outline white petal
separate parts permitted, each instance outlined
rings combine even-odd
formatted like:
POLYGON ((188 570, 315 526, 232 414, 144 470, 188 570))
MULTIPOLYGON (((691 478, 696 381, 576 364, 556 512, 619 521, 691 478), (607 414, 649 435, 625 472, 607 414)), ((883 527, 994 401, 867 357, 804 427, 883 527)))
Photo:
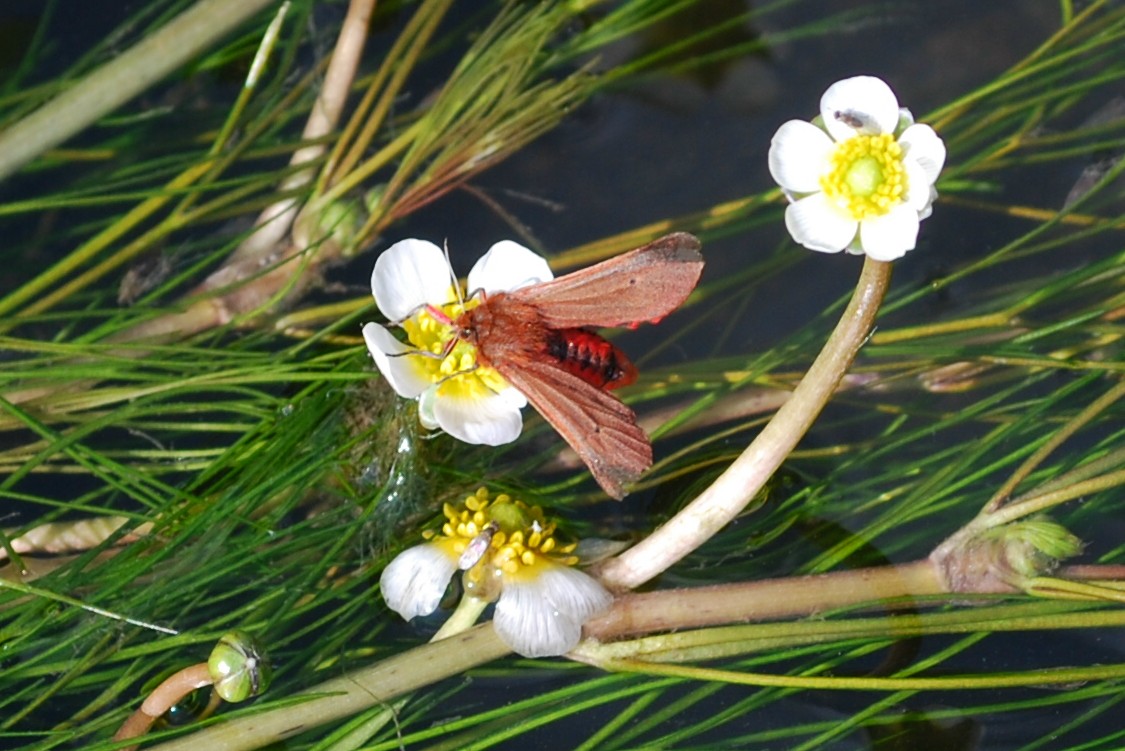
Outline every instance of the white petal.
POLYGON ((919 220, 921 221, 927 219, 932 213, 932 206, 938 196, 937 190, 932 185, 929 189, 929 197, 924 207, 919 212, 919 220))
POLYGON ((526 396, 515 388, 510 386, 498 391, 497 396, 504 400, 513 409, 520 410, 527 406, 528 402, 526 396))
POLYGON ((792 120, 783 124, 773 136, 768 156, 769 171, 774 180, 785 190, 800 193, 812 193, 820 190, 820 178, 829 171, 831 154, 834 148, 833 142, 823 130, 806 121, 792 120))
POLYGON ((379 309, 388 320, 397 322, 406 318, 419 307, 426 304, 440 305, 449 301, 449 291, 452 285, 451 272, 442 250, 434 244, 424 240, 408 239, 394 244, 377 258, 372 275, 372 291, 379 309))
POLYGON ((821 98, 820 111, 826 128, 835 141, 841 141, 861 133, 870 134, 893 133, 900 115, 897 99, 888 85, 877 77, 859 76, 833 83, 821 98))
POLYGON ((906 129, 898 139, 903 148, 906 161, 918 163, 923 169, 929 184, 934 184, 944 164, 946 156, 946 148, 943 141, 930 126, 923 124, 915 124, 906 129))
POLYGON ((901 257, 908 251, 915 247, 919 228, 919 220, 917 212, 904 204, 900 204, 885 215, 862 222, 860 228, 860 240, 864 253, 875 260, 890 261, 901 257))
POLYGON ((920 214, 925 213, 928 217, 931 204, 937 193, 932 186, 932 182, 922 165, 915 161, 907 159, 903 164, 905 169, 906 191, 903 197, 904 204, 920 214))
POLYGON ((905 108, 899 108, 899 118, 893 133, 900 135, 907 129, 915 123, 914 117, 909 109, 905 108))
POLYGON ((607 609, 612 604, 612 596, 595 580, 578 570, 564 566, 551 566, 540 573, 535 579, 526 581, 506 581, 495 610, 494 627, 501 639, 517 653, 527 657, 541 657, 565 654, 574 648, 581 639, 582 624, 591 617, 607 609))
POLYGON ((430 543, 408 548, 398 555, 384 570, 380 578, 380 586, 383 596, 389 607, 399 613, 404 619, 409 620, 419 615, 428 615, 436 610, 456 569, 457 558, 442 546, 430 543))
POLYGON ((434 411, 435 404, 438 402, 438 385, 434 386, 422 392, 418 398, 418 407, 419 419, 424 428, 428 430, 436 430, 441 429, 434 411))
POLYGON ((785 217, 786 227, 797 242, 809 249, 824 252, 840 252, 854 239, 858 226, 858 222, 834 208, 822 193, 815 193, 791 204, 786 208, 785 217))
POLYGON ((458 439, 468 443, 495 446, 510 443, 518 437, 522 429, 522 416, 519 408, 513 405, 519 400, 511 394, 490 393, 476 398, 443 394, 440 387, 432 405, 433 418, 443 430, 458 439))
POLYGON ((486 254, 479 259, 470 272, 468 278, 468 288, 471 293, 481 290, 487 293, 512 290, 553 279, 553 273, 545 259, 527 248, 512 241, 505 240, 494 244, 486 254))
POLYGON ((398 395, 407 398, 416 398, 433 384, 416 362, 417 355, 401 354, 411 352, 412 348, 399 341, 384 327, 375 323, 366 323, 362 331, 366 344, 379 370, 398 395))

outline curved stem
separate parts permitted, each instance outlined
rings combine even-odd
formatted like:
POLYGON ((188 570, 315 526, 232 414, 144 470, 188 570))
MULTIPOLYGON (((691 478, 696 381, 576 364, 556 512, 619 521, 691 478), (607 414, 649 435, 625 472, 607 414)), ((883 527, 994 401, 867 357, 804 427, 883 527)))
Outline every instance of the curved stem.
POLYGON ((599 567, 599 577, 611 590, 631 589, 653 578, 707 541, 739 513, 752 500, 805 434, 837 388, 869 333, 889 283, 892 264, 867 258, 854 295, 827 343, 789 399, 751 444, 716 481, 669 522, 637 545, 599 567))
MULTIPOLYGON (((199 663, 177 672, 164 681, 146 697, 141 706, 126 720, 113 737, 113 740, 124 740, 138 737, 146 733, 153 723, 192 691, 210 685, 214 682, 207 663, 199 663)), ((126 748, 131 751, 135 746, 126 748)))

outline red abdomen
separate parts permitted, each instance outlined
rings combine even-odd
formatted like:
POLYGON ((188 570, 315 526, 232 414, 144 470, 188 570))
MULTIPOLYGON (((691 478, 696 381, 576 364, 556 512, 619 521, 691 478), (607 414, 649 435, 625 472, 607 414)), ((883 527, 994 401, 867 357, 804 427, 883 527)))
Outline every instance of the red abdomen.
POLYGON ((546 341, 546 354, 555 360, 566 371, 599 388, 610 390, 633 383, 637 376, 636 368, 622 352, 611 343, 596 333, 583 329, 549 329, 546 341))

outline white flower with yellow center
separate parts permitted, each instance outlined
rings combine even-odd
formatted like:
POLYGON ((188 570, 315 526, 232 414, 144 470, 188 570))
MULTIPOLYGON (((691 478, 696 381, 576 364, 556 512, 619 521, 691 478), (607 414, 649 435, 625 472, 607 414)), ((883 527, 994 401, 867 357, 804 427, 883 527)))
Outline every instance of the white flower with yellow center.
POLYGON ((566 654, 580 642, 583 622, 609 608, 613 598, 598 581, 575 568, 578 558, 573 554, 576 544, 561 545, 554 539, 555 524, 546 521, 540 508, 529 507, 502 494, 491 500, 483 487, 457 508, 446 503, 443 511, 447 519, 440 534, 428 533, 429 542, 403 551, 384 570, 379 583, 387 605, 408 620, 418 615, 428 615, 436 610, 454 573, 464 569, 465 595, 496 603, 493 625, 498 635, 514 652, 530 658, 566 654))
POLYGON ((454 286, 452 273, 442 249, 426 240, 406 239, 393 245, 377 258, 372 276, 372 289, 378 308, 391 323, 400 325, 406 332, 408 342, 400 342, 386 327, 370 322, 363 327, 364 339, 380 371, 399 396, 418 400, 420 421, 429 429, 439 428, 465 442, 496 446, 514 441, 522 430, 521 410, 528 402, 493 369, 477 364, 475 347, 456 338, 452 322, 465 311, 481 303, 481 296, 550 280, 554 277, 544 258, 510 240, 496 243, 475 265, 468 275, 468 297, 454 286))
POLYGON ((929 125, 915 124, 908 109, 900 109, 894 93, 882 79, 863 76, 836 82, 825 92, 820 103, 820 117, 811 122, 793 120, 782 125, 774 136, 769 153, 769 170, 791 201, 785 213, 786 226, 796 242, 815 251, 864 253, 879 261, 896 260, 915 247, 920 221, 928 217, 937 194, 933 187, 947 156, 944 144, 929 125))

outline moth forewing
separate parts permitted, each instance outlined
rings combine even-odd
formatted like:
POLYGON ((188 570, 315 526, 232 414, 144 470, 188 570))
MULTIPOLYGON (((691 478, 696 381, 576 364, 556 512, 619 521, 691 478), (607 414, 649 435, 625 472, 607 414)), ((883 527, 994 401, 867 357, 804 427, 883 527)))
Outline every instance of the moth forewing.
POLYGON ((699 241, 688 233, 675 233, 658 239, 642 247, 551 281, 514 291, 512 295, 538 307, 544 324, 552 328, 634 326, 641 323, 659 320, 680 306, 698 283, 703 267, 699 241))

